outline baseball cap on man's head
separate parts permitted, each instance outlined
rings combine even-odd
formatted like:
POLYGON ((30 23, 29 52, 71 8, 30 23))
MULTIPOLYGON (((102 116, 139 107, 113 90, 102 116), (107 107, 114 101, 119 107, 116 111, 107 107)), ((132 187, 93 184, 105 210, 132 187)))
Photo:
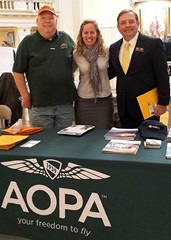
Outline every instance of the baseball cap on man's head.
POLYGON ((39 9, 38 14, 39 15, 43 12, 47 11, 53 13, 55 15, 56 15, 55 10, 53 7, 46 5, 44 6, 43 6, 39 9))

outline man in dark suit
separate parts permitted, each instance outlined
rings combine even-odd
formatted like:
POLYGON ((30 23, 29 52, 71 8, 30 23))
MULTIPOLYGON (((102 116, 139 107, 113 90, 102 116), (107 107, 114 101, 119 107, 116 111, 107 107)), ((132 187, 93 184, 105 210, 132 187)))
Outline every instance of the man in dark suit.
POLYGON ((154 109, 154 116, 150 117, 153 119, 159 120, 160 115, 166 112, 170 97, 170 93, 169 78, 167 70, 167 63, 161 39, 157 38, 153 38, 142 34, 138 31, 139 26, 139 22, 138 15, 131 10, 124 10, 119 13, 117 20, 117 26, 120 33, 122 34, 123 38, 118 41, 114 43, 110 46, 109 73, 110 78, 117 77, 117 82, 116 86, 117 94, 117 99, 118 111, 122 128, 137 128, 144 120, 144 119, 137 101, 137 96, 138 96, 156 87, 158 92, 158 103, 154 109), (122 67, 122 55, 125 42, 129 42, 130 46, 129 45, 130 63, 128 69, 125 74, 122 67))

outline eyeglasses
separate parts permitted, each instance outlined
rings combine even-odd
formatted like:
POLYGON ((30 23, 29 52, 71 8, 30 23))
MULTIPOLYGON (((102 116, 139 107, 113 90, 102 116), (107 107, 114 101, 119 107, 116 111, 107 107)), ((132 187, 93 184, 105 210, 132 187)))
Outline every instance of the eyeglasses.
POLYGON ((54 17, 40 17, 39 19, 44 22, 49 21, 56 21, 56 18, 54 17))

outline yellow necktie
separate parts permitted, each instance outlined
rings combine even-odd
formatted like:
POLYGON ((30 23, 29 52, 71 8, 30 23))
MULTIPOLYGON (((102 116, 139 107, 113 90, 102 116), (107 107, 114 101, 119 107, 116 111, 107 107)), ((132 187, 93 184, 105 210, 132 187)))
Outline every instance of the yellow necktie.
POLYGON ((122 67, 125 74, 126 74, 129 66, 130 61, 130 57, 129 48, 130 44, 131 43, 127 42, 126 43, 124 46, 124 48, 122 56, 122 67))

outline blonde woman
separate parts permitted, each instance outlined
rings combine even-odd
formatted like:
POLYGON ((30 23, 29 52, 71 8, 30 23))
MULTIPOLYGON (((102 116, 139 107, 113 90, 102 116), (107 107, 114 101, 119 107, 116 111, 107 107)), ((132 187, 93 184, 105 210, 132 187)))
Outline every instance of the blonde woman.
POLYGON ((101 33, 96 21, 90 19, 84 20, 80 27, 77 39, 76 48, 74 52, 74 59, 79 71, 78 98, 75 104, 75 118, 76 124, 89 124, 94 125, 96 129, 110 129, 113 125, 113 101, 112 97, 110 84, 108 76, 108 61, 109 57, 108 48, 104 45, 104 41, 101 33))

